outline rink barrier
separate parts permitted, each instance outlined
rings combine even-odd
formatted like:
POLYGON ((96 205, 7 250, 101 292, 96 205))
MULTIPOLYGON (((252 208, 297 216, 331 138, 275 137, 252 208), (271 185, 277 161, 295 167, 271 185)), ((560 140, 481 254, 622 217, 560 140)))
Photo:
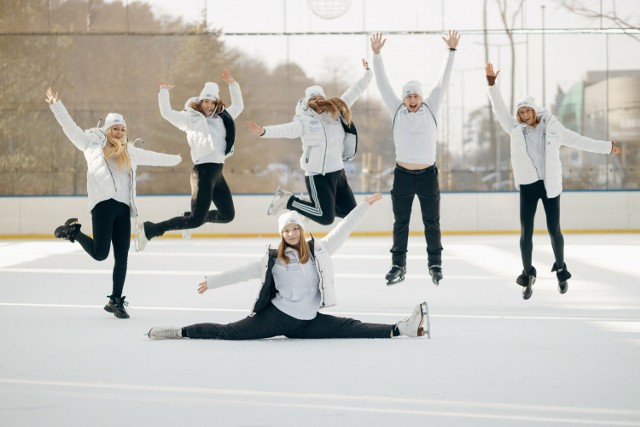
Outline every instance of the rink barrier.
MULTIPOLYGON (((640 191, 565 191, 561 197, 561 225, 564 233, 640 233, 640 191)), ((86 196, 2 196, 0 200, 0 238, 7 239, 23 238, 28 239, 53 238, 53 230, 70 217, 78 217, 84 233, 91 234, 91 217, 88 211, 86 196)), ((486 234, 510 234, 519 233, 519 192, 441 193, 441 228, 443 235, 486 234)), ((248 238, 277 236, 276 217, 266 216, 266 210, 273 196, 269 194, 241 194, 233 196, 236 214, 235 220, 227 224, 206 224, 192 231, 191 238, 248 238)), ((143 195, 138 197, 137 204, 140 215, 139 221, 161 221, 179 215, 188 210, 190 205, 190 195, 143 195)), ((390 197, 388 192, 372 209, 359 226, 354 236, 391 236, 393 217, 390 197)), ((409 228, 411 235, 423 235, 419 201, 415 199, 409 228)), ((539 204, 534 226, 536 233, 547 233, 543 206, 539 204)), ((308 221, 307 230, 319 238, 324 235, 332 228, 308 221)), ((167 233, 166 238, 182 238, 182 233, 167 233)), ((365 195, 357 194, 355 199, 360 202, 365 195)))

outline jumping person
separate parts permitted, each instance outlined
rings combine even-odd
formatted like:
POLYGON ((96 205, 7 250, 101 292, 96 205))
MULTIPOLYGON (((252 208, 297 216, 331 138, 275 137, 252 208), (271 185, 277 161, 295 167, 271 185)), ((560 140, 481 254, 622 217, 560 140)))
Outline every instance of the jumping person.
POLYGON ((459 38, 457 31, 449 31, 448 37, 443 39, 448 48, 448 52, 437 80, 425 99, 421 83, 414 80, 406 82, 402 89, 401 98, 397 97, 386 75, 381 53, 386 41, 379 32, 370 38, 377 86, 392 120, 393 141, 395 146, 396 164, 391 194, 394 217, 392 255, 392 266, 386 275, 387 285, 392 285, 404 280, 406 272, 406 258, 412 205, 416 195, 420 202, 428 258, 428 269, 434 283, 438 285, 443 276, 441 255, 442 251, 440 223, 440 194, 436 161, 437 133, 437 116, 449 82, 459 38))
POLYGON ((228 84, 231 96, 231 104, 227 109, 219 94, 219 86, 213 82, 207 82, 198 97, 193 97, 187 100, 184 111, 176 111, 171 108, 169 90, 175 86, 161 83, 158 96, 161 116, 179 129, 186 132, 192 160, 194 164, 191 175, 191 211, 179 216, 157 223, 146 221, 137 230, 138 250, 143 250, 150 239, 163 235, 166 231, 191 229, 199 227, 206 222, 219 223, 229 223, 235 218, 235 209, 230 189, 222 173, 225 159, 233 154, 236 130, 234 121, 240 114, 244 107, 240 87, 227 69, 218 75, 228 84), (216 210, 209 210, 213 201, 216 210))
POLYGON ((104 309, 119 318, 129 318, 125 307, 125 298, 122 294, 126 276, 131 234, 131 218, 137 219, 138 213, 135 202, 136 194, 136 170, 138 165, 165 166, 175 166, 182 160, 182 156, 158 153, 138 148, 128 141, 126 124, 122 115, 115 113, 107 114, 103 127, 89 129, 84 131, 75 123, 60 100, 57 92, 49 88, 46 92, 46 100, 65 134, 74 145, 83 152, 87 163, 87 191, 92 219, 93 239, 80 231, 81 226, 74 217, 55 230, 54 236, 74 242, 77 240, 85 251, 98 262, 106 259, 113 243, 114 261, 112 293, 104 309))
POLYGON ((228 324, 203 323, 179 328, 154 327, 147 333, 150 339, 178 339, 182 338, 201 339, 243 340, 266 338, 283 335, 290 338, 388 338, 400 335, 415 337, 425 335, 430 336, 427 302, 419 303, 411 316, 395 324, 381 324, 363 323, 354 319, 337 317, 317 312, 322 308, 337 304, 334 286, 334 269, 331 257, 346 240, 374 203, 383 196, 379 193, 368 196, 353 210, 325 237, 319 240, 305 240, 304 223, 301 216, 295 211, 285 213, 279 217, 278 224, 281 237, 278 249, 269 249, 262 259, 224 272, 206 276, 205 281, 199 284, 198 292, 202 294, 210 288, 217 288, 253 279, 261 279, 262 285, 251 315, 240 321, 228 324))
POLYGON ((532 287, 538 274, 532 263, 534 221, 538 200, 542 201, 546 216, 547 227, 555 259, 551 271, 556 272, 559 292, 564 295, 568 289, 568 280, 571 276, 564 259, 564 241, 560 226, 560 197, 562 190, 562 166, 559 153, 560 146, 564 145, 590 152, 615 155, 620 153, 620 149, 615 146, 615 141, 602 141, 589 138, 567 129, 543 107, 537 106, 533 97, 526 97, 516 105, 515 118, 509 111, 495 82, 499 71, 495 72, 492 64, 488 63, 485 68, 485 72, 489 87, 488 92, 491 103, 501 126, 510 136, 511 163, 516 187, 520 192, 520 221, 521 225, 520 246, 523 269, 522 274, 516 278, 516 283, 522 287, 523 297, 526 301, 532 294, 532 287))
POLYGON ((296 104, 294 120, 285 124, 263 127, 252 121, 247 122, 249 131, 263 138, 301 138, 302 150, 300 165, 305 172, 305 179, 309 200, 296 197, 290 192, 277 188, 272 202, 267 211, 268 215, 278 215, 288 208, 322 225, 331 225, 336 217, 343 218, 357 205, 344 170, 344 161, 352 159, 355 155, 357 143, 357 132, 351 120, 351 107, 367 88, 372 78, 372 73, 366 61, 361 59, 366 72, 354 85, 339 97, 326 98, 323 88, 316 85, 308 87, 305 91, 305 96, 296 104))

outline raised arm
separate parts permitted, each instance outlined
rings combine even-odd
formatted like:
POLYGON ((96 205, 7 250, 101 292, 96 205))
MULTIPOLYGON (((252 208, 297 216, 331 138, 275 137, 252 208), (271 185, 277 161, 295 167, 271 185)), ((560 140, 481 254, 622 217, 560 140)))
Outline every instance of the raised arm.
POLYGON ((347 239, 351 233, 366 215, 373 204, 382 198, 382 193, 376 193, 369 196, 354 209, 344 218, 323 238, 321 239, 330 255, 331 254, 335 253, 347 239))
POLYGON ((494 71, 492 63, 488 63, 485 68, 485 72, 488 83, 488 92, 491 104, 499 122, 504 131, 509 133, 513 127, 518 124, 516 117, 512 116, 495 82, 500 70, 494 71))
POLYGON ((442 37, 448 48, 447 54, 438 77, 425 101, 428 102, 434 114, 438 113, 440 107, 449 83, 456 52, 460 37, 456 30, 449 30, 448 37, 442 37))
POLYGON ((163 118, 182 131, 186 131, 188 126, 188 117, 183 111, 174 111, 171 107, 169 91, 175 86, 168 84, 160 83, 160 90, 158 94, 158 97, 160 112, 163 118))
POLYGON ((372 80, 373 74, 368 65, 367 61, 363 58, 361 59, 363 67, 365 70, 364 75, 350 88, 339 97, 346 103, 349 108, 353 105, 364 92, 367 88, 372 80))
POLYGON ((219 73, 219 77, 229 84, 229 88, 231 97, 231 105, 227 108, 227 112, 235 119, 240 115, 244 108, 243 99, 239 83, 235 80, 231 74, 228 69, 224 69, 223 72, 219 73))
POLYGON ((383 39, 381 33, 377 33, 371 37, 371 47, 374 54, 373 57, 373 66, 375 73, 376 84, 386 107, 390 115, 393 117, 399 105, 402 104, 402 100, 395 93, 388 80, 381 54, 381 50, 387 39, 383 39))
POLYGON ((58 92, 49 87, 46 92, 46 101, 49 105, 51 110, 54 114, 54 116, 60 125, 63 131, 70 141, 79 149, 83 151, 89 146, 91 140, 91 136, 81 129, 74 121, 59 98, 58 92))

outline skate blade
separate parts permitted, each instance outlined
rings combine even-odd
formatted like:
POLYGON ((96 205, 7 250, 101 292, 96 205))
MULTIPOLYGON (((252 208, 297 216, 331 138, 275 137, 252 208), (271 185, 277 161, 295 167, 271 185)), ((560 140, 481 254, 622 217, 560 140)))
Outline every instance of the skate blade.
POLYGON ((429 340, 431 338, 430 331, 430 321, 427 302, 426 301, 420 304, 422 316, 423 316, 423 320, 420 326, 419 331, 419 336, 424 336, 425 334, 429 340), (426 327, 425 329, 425 325, 426 323, 426 327))
POLYGON ((401 282, 405 280, 405 277, 403 276, 401 277, 396 278, 389 280, 387 280, 387 286, 392 286, 401 282))

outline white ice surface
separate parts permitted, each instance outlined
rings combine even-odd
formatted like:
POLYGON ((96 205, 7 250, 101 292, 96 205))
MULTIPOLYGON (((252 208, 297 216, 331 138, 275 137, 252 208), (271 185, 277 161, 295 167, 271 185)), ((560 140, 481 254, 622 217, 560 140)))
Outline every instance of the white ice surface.
POLYGON ((258 289, 257 283, 244 283, 198 295, 196 288, 204 273, 222 270, 260 256, 269 239, 153 240, 143 253, 131 252, 125 293, 132 318, 122 321, 101 310, 110 291, 112 256, 102 263, 91 260, 78 245, 60 241, 0 241, 0 426, 363 426, 640 426, 640 236, 636 234, 566 235, 565 259, 573 275, 567 295, 559 295, 551 268, 553 259, 547 235, 534 236, 534 264, 539 272, 532 299, 525 302, 514 280, 521 270, 517 236, 444 236, 443 282, 436 288, 427 277, 424 241, 419 237, 410 238, 407 281, 389 288, 382 279, 389 266, 390 238, 351 238, 335 257, 339 304, 325 312, 367 321, 393 323, 409 314, 417 303, 427 299, 431 313, 432 339, 354 340, 290 340, 282 338, 240 342, 184 340, 176 341, 149 341, 144 334, 154 325, 179 326, 202 322, 230 323, 247 315, 258 289))

